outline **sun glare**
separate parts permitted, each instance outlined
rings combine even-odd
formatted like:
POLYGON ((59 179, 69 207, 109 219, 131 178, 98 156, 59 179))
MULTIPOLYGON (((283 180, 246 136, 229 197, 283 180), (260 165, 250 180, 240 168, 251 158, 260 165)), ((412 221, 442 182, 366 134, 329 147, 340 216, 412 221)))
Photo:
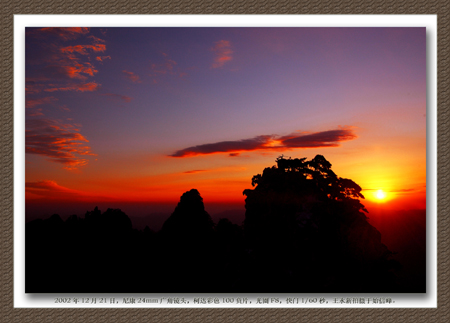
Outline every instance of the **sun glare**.
POLYGON ((378 190, 376 193, 376 198, 380 200, 382 200, 386 198, 386 193, 382 190, 378 190))

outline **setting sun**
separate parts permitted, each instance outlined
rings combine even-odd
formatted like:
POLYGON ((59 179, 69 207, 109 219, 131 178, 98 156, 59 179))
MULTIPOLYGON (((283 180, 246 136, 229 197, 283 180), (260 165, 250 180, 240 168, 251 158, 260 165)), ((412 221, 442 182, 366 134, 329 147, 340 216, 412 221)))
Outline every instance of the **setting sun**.
POLYGON ((378 190, 376 193, 376 198, 380 200, 382 200, 386 198, 386 193, 382 190, 378 190))

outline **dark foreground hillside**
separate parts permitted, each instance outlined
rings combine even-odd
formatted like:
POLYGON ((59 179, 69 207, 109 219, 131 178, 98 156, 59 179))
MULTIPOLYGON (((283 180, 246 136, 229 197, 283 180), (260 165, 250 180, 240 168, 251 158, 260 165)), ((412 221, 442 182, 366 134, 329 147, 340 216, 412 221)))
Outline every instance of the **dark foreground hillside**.
MULTIPOLYGON (((392 257, 392 253, 381 241, 381 233, 367 221, 367 211, 361 203, 361 188, 353 181, 336 176, 331 169, 331 164, 320 154, 311 160, 278 158, 276 166, 266 168, 262 174, 252 177, 254 189, 243 191, 246 198, 246 215, 242 227, 224 218, 214 223, 205 209, 200 193, 194 189, 184 193, 171 216, 167 219, 159 232, 133 229, 131 221, 125 213, 118 209, 109 209, 102 213, 97 207, 82 218, 73 215, 64 222, 57 214, 45 220, 35 220, 26 224, 26 293, 90 292, 103 293, 115 292, 142 293, 170 292, 199 293, 218 292, 275 293, 327 292, 354 293, 425 292, 425 284, 407 285, 398 275, 403 266, 392 257)), ((417 277, 423 283, 426 277, 417 277)))

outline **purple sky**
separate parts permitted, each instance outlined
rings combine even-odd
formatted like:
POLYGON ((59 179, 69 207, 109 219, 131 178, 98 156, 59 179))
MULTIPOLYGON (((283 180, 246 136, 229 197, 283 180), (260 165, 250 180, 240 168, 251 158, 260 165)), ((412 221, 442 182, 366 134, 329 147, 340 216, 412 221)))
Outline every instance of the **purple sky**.
POLYGON ((26 28, 26 163, 27 201, 68 196, 73 200, 176 201, 183 192, 196 187, 207 201, 242 201, 242 191, 250 186, 252 176, 271 166, 278 155, 311 158, 320 153, 331 162, 337 174, 354 180, 365 189, 390 191, 411 190, 424 196, 426 160, 426 28, 176 28, 26 28))

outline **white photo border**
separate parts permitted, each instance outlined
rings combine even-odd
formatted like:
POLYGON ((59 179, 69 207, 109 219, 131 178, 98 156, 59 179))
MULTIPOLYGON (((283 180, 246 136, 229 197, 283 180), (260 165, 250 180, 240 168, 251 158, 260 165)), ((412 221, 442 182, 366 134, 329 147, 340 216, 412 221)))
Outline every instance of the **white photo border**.
POLYGON ((21 308, 246 308, 437 308, 437 15, 14 15, 14 308, 21 308), (194 294, 173 295, 169 294, 25 294, 25 108, 25 27, 76 27, 94 27, 426 27, 427 47, 427 217, 426 225, 427 241, 427 294, 421 294, 252 294, 210 294, 206 295, 194 294), (310 300, 325 298, 329 303, 310 302, 289 305, 276 303, 268 304, 257 304, 257 298, 277 298, 282 299, 287 297, 310 300), (378 304, 346 304, 334 303, 333 299, 352 298, 392 298, 396 303, 378 304), (232 297, 247 298, 251 303, 237 305, 224 303, 194 304, 193 298, 216 298, 220 300, 232 297), (161 300, 176 297, 191 300, 188 304, 137 303, 129 304, 122 301, 126 298, 161 300), (72 298, 96 299, 96 303, 56 303, 55 299, 72 298), (99 303, 98 299, 107 299, 109 303, 99 303), (112 297, 118 302, 110 303, 112 297))

